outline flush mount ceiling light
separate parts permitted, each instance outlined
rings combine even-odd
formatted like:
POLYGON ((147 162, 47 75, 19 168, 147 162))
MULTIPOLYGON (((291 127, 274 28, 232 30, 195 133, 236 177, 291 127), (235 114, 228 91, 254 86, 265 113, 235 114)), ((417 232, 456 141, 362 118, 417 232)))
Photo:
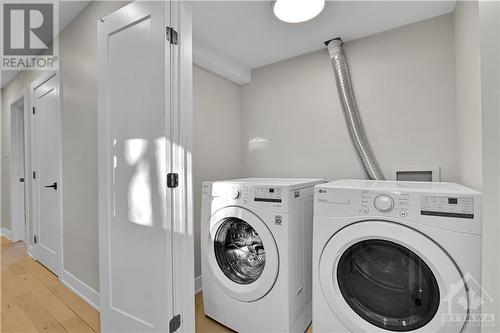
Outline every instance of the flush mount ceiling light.
POLYGON ((325 5, 325 0, 276 0, 273 10, 276 17, 282 21, 289 23, 298 23, 307 21, 317 16, 323 9, 325 5))

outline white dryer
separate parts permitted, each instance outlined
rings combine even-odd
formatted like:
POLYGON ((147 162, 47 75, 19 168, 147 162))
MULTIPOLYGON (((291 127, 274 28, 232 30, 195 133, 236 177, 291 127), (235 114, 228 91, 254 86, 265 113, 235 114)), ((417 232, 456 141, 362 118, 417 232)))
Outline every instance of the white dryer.
POLYGON ((481 264, 481 193, 455 183, 438 183, 342 180, 315 186, 313 246, 313 332, 320 332, 479 332, 481 264))
POLYGON ((312 284, 311 277, 313 194, 314 185, 321 183, 320 179, 267 179, 251 178, 216 182, 207 182, 203 183, 201 225, 202 279, 205 314, 232 329, 241 332, 303 332, 311 322, 311 308, 312 284))

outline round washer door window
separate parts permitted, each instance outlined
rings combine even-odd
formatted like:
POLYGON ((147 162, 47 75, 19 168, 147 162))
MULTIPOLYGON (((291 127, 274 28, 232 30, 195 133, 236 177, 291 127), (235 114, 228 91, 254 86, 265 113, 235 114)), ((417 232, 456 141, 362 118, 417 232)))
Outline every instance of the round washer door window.
POLYGON ((253 283, 260 277, 264 269, 266 261, 266 255, 262 239, 251 225, 237 217, 232 217, 226 219, 220 226, 215 235, 214 247, 216 259, 219 266, 223 273, 231 280, 236 283, 244 285, 253 283))
POLYGON ((266 295, 274 285, 279 273, 279 257, 278 248, 274 238, 265 221, 274 221, 275 214, 263 212, 258 216, 243 207, 231 206, 216 211, 211 217, 207 237, 203 246, 206 258, 205 262, 209 267, 215 282, 226 294, 239 301, 248 302, 256 301, 266 295))
POLYGON ((348 304, 358 315, 374 325, 384 329, 395 331, 412 331, 424 326, 433 319, 439 306, 440 297, 438 284, 431 270, 426 263, 410 250, 396 243, 384 240, 373 239, 359 242, 353 245, 344 252, 339 261, 337 271, 337 277, 340 291, 348 304))

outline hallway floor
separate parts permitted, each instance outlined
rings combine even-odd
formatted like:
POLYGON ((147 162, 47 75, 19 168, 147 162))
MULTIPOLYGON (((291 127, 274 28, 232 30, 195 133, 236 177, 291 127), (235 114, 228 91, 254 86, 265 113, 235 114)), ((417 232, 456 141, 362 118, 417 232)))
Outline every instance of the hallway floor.
POLYGON ((25 247, 22 242, 13 243, 1 236, 1 332, 87 332, 94 333, 100 331, 99 313, 62 284, 57 277, 44 267, 27 255, 25 247))

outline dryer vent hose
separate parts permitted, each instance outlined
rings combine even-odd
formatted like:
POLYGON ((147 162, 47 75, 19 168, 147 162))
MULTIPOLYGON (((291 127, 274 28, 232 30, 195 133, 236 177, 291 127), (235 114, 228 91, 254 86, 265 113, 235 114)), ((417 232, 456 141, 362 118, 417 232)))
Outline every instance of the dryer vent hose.
POLYGON ((325 42, 326 47, 327 46, 334 71, 336 80, 338 95, 343 108, 344 115, 347 127, 353 144, 368 178, 372 180, 385 180, 374 157, 365 135, 357 107, 354 96, 347 64, 342 48, 343 42, 339 37, 325 42))

